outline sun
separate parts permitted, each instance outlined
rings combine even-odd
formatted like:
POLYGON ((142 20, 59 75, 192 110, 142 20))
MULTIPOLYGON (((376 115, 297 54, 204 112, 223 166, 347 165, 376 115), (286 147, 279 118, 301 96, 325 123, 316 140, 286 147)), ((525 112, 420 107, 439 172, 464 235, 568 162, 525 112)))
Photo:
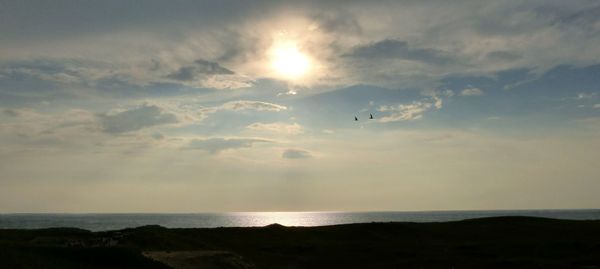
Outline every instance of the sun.
POLYGON ((297 45, 293 42, 283 42, 276 45, 271 49, 271 67, 280 75, 288 79, 295 79, 300 78, 306 74, 309 70, 312 63, 307 55, 301 52, 297 45))

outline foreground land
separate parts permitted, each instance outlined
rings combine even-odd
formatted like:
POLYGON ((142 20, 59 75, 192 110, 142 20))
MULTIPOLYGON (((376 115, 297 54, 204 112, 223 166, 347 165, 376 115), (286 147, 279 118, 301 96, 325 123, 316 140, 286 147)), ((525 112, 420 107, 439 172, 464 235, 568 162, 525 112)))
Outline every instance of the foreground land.
POLYGON ((499 217, 440 223, 377 223, 355 224, 315 227, 287 227, 276 225, 252 228, 171 229, 156 226, 147 226, 116 231, 96 232, 70 228, 62 228, 31 230, 0 230, 0 268, 242 268, 587 268, 600 268, 600 221, 575 221, 522 217, 499 217))

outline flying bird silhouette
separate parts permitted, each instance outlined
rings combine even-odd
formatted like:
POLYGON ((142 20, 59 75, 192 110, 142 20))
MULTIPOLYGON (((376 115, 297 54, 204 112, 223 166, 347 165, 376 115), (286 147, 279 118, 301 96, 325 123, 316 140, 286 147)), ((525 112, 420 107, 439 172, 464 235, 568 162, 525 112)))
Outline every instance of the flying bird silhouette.
POLYGON ((370 113, 370 118, 368 119, 373 119, 373 115, 371 114, 370 113))
POLYGON ((355 116, 354 120, 357 121, 358 121, 358 118, 355 116))

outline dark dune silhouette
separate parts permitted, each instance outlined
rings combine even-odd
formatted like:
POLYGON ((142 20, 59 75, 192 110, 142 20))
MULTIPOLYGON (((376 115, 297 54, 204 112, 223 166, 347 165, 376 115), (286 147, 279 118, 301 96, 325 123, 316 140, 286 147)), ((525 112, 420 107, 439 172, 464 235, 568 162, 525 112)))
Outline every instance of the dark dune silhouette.
POLYGON ((498 217, 441 223, 376 223, 354 224, 314 227, 287 227, 277 224, 264 227, 240 228, 167 229, 159 226, 147 226, 116 231, 98 232, 67 228, 31 230, 0 230, 0 268, 349 268, 600 268, 600 221, 577 221, 522 217, 498 217))

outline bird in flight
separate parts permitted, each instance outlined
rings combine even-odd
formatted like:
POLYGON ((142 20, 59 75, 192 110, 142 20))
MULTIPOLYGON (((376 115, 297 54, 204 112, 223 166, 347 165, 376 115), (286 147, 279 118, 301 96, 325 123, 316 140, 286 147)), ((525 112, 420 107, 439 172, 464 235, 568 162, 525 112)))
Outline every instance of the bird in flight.
POLYGON ((355 115, 354 120, 357 121, 358 121, 358 119, 355 115))
POLYGON ((373 119, 373 115, 371 114, 370 113, 370 118, 368 119, 373 119))

